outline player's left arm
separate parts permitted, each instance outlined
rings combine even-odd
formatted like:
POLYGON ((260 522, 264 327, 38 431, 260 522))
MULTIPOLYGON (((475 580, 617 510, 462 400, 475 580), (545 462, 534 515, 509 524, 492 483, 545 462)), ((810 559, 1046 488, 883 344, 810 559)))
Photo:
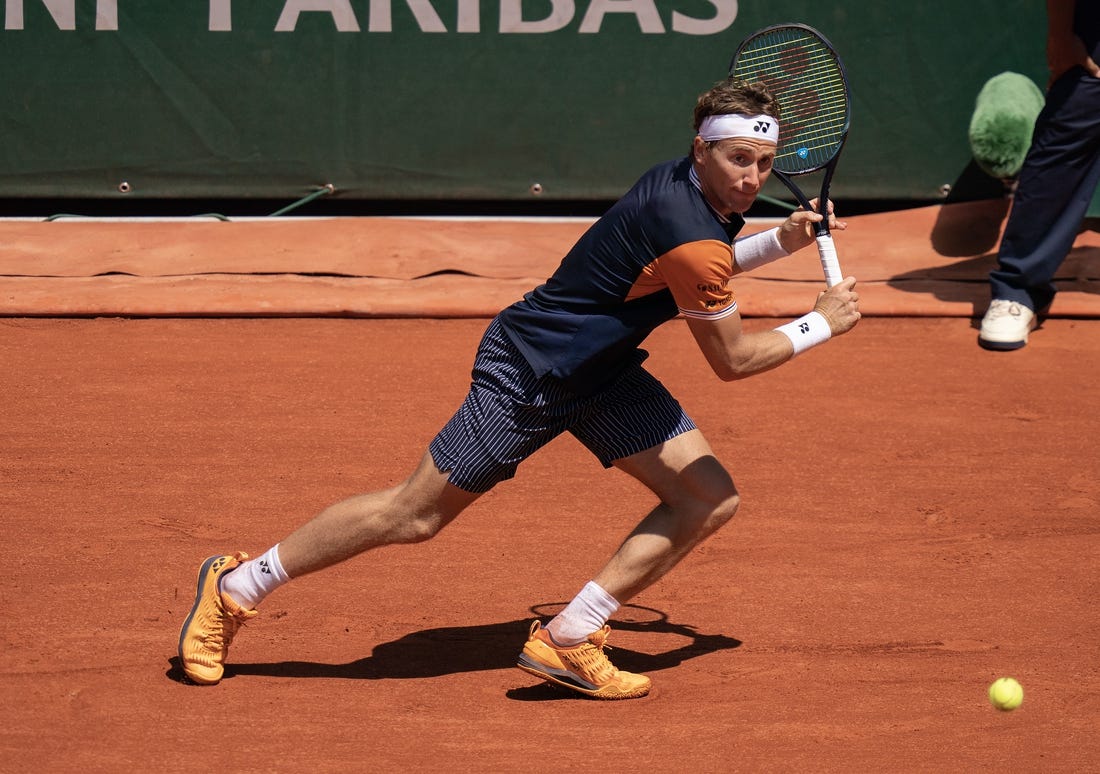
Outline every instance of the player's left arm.
POLYGON ((790 358, 793 353, 790 342, 780 333, 744 333, 736 301, 729 286, 732 275, 730 245, 716 240, 700 240, 679 245, 654 262, 661 278, 670 290, 697 343, 713 370, 721 379, 729 381, 773 368, 790 358))
POLYGON ((715 374, 724 381, 733 381, 775 368, 805 350, 851 330, 860 318, 854 278, 848 278, 818 295, 814 310, 798 319, 774 329, 754 332, 744 332, 739 313, 735 310, 729 314, 712 316, 685 316, 689 328, 715 374))
POLYGON ((802 351, 847 331, 859 320, 858 297, 854 290, 855 280, 850 278, 820 294, 812 311, 796 321, 772 330, 755 332, 744 332, 736 301, 729 287, 731 276, 729 247, 713 239, 681 244, 655 261, 661 277, 669 288, 697 343, 714 372, 724 381, 731 381, 775 368, 802 351))
POLYGON ((782 334, 776 331, 747 332, 743 330, 740 314, 735 312, 727 316, 717 319, 685 317, 687 324, 696 342, 714 373, 724 381, 732 381, 773 369, 793 357, 792 343, 782 334))

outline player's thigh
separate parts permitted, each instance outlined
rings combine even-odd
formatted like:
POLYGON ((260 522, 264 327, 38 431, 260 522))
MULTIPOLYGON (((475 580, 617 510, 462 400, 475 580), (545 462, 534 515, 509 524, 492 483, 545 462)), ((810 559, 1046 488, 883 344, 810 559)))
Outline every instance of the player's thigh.
POLYGON ((450 484, 472 493, 484 493, 499 483, 514 476, 520 463, 566 430, 579 403, 551 380, 537 376, 506 333, 498 320, 494 320, 487 329, 475 359, 471 387, 460 408, 430 443, 429 451, 438 470, 447 473, 450 484))
POLYGON ((605 468, 611 467, 614 462, 654 448, 697 427, 682 407, 659 380, 643 368, 640 361, 627 367, 600 393, 586 400, 582 410, 577 413, 569 429, 572 434, 593 453, 605 468))

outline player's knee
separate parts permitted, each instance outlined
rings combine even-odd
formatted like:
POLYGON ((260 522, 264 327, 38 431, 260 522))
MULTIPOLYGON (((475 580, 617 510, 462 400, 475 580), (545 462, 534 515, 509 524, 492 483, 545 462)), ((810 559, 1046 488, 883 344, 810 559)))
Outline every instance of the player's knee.
POLYGON ((740 504, 740 494, 734 489, 725 497, 717 509, 719 516, 724 523, 732 518, 736 513, 740 504))
POLYGON ((424 542, 432 538, 439 533, 441 528, 438 523, 428 519, 420 518, 410 520, 403 525, 399 533, 398 542, 411 544, 424 542))
POLYGON ((736 490, 731 487, 727 489, 710 489, 696 492, 690 497, 681 502, 677 508, 683 539, 698 542, 712 534, 732 519, 738 509, 740 498, 736 490))
POLYGON ((740 503, 740 495, 732 485, 727 491, 715 498, 710 507, 710 516, 708 520, 708 532, 712 532, 718 529, 731 520, 736 513, 740 503))
POLYGON ((737 511, 740 503, 740 496, 732 479, 724 469, 716 463, 708 468, 701 467, 684 479, 683 493, 701 532, 709 534, 716 530, 733 518, 737 511))
POLYGON ((395 532, 395 542, 404 543, 419 543, 424 542, 436 536, 451 519, 438 512, 420 513, 411 516, 404 520, 395 532))
POLYGON ((394 489, 387 515, 388 520, 387 531, 391 543, 420 543, 433 538, 480 495, 466 492, 437 479, 443 475, 426 457, 427 462, 410 479, 394 489))

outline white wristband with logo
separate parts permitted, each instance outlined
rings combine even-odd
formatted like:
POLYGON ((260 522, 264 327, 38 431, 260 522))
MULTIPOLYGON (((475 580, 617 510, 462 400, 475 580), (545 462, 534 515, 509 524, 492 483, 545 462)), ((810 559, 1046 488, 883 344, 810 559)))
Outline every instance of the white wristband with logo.
POLYGON ((734 258, 737 265, 743 272, 747 272, 789 255, 787 251, 783 248, 778 238, 779 229, 777 227, 770 230, 744 237, 735 241, 734 246, 734 258))
POLYGON ((783 334, 791 341, 795 356, 808 349, 828 341, 832 335, 830 326, 825 317, 818 312, 813 311, 789 323, 774 329, 783 334))

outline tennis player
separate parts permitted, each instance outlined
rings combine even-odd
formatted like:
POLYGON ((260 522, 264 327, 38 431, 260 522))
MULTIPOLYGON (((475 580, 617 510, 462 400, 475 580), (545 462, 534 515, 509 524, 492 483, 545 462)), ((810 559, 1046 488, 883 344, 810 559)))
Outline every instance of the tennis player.
MULTIPOLYGON (((609 618, 626 602, 669 572, 688 552, 733 517, 740 499, 733 481, 680 403, 642 365, 648 354, 638 347, 658 325, 680 316, 717 376, 727 382, 767 371, 853 327, 860 318, 853 277, 818 295, 809 313, 772 330, 744 332, 730 281, 736 275, 789 255, 813 242, 812 223, 823 217, 811 211, 795 211, 777 228, 736 241, 743 219, 770 174, 781 121, 777 100, 762 87, 726 80, 699 96, 694 112, 695 135, 688 156, 652 167, 571 249, 551 278, 492 319, 477 350, 469 393, 455 415, 433 439, 415 471, 401 485, 337 502, 254 560, 241 552, 210 557, 200 565, 195 603, 181 628, 178 650, 185 676, 197 684, 216 684, 222 677, 229 646, 240 625, 257 615, 256 606, 277 587, 377 547, 429 540, 496 483, 513 477, 520 463, 562 432, 572 433, 606 467, 617 467, 650 488, 658 501, 562 612, 544 624, 534 620, 518 661, 521 670, 600 700, 646 696, 652 683, 647 676, 617 670, 604 654, 609 618)), ((845 228, 829 214, 832 228, 845 228)))

